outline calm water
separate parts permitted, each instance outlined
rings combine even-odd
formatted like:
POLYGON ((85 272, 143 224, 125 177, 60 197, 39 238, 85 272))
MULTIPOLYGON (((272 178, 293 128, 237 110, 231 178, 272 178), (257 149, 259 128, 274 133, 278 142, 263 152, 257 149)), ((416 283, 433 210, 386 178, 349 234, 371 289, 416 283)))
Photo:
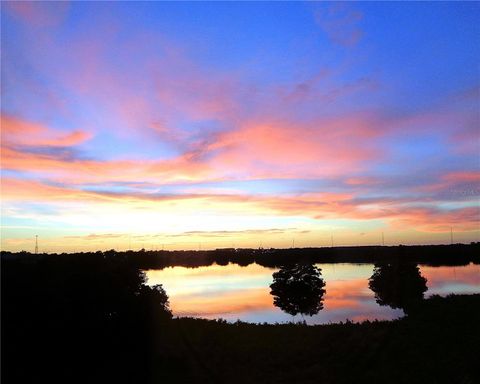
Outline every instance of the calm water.
MULTIPOLYGON (((170 306, 175 316, 188 316, 212 319, 221 318, 231 321, 240 320, 250 322, 266 322, 271 323, 303 320, 300 314, 293 317, 274 305, 269 285, 273 282, 272 274, 279 270, 263 267, 255 263, 242 268, 234 263, 223 267, 215 264, 210 266, 197 268, 171 267, 160 270, 146 270, 148 284, 162 284, 170 298, 170 306)), ((313 316, 303 316, 307 324, 319 324, 349 320, 355 321, 379 319, 390 320, 404 316, 403 309, 377 304, 374 292, 369 287, 369 279, 374 270, 374 264, 316 264, 321 270, 321 276, 326 283, 325 288, 326 292, 323 297, 323 309, 313 316)), ((480 293, 480 265, 472 265, 451 267, 452 266, 438 267, 419 266, 420 275, 414 277, 422 276, 427 279, 425 297, 435 294, 446 295, 450 293, 480 293)))

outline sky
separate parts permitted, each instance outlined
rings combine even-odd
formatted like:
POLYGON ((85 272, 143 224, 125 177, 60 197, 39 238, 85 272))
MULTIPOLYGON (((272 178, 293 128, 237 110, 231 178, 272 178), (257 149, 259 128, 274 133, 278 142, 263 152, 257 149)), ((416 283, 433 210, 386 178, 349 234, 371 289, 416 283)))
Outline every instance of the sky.
POLYGON ((360 2, 356 3, 294 2, 11 2, 1 2, 1 249, 33 251, 38 234, 40 251, 53 252, 116 249, 207 249, 229 247, 267 247, 363 245, 393 244, 437 244, 480 241, 480 2, 360 2))

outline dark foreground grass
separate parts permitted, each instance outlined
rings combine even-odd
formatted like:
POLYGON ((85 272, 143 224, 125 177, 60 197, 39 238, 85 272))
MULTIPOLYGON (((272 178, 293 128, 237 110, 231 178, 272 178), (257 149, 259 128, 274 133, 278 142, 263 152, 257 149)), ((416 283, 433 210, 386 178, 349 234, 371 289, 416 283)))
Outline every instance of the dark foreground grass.
MULTIPOLYGON (((479 367, 480 345, 480 295, 467 296, 431 297, 406 318, 390 322, 370 322, 309 326, 288 324, 284 325, 255 325, 243 323, 232 324, 196 319, 174 319, 171 325, 180 360, 188 356, 188 367, 178 379, 194 382, 243 383, 480 383, 479 367)), ((157 371, 152 377, 164 375, 157 371)))

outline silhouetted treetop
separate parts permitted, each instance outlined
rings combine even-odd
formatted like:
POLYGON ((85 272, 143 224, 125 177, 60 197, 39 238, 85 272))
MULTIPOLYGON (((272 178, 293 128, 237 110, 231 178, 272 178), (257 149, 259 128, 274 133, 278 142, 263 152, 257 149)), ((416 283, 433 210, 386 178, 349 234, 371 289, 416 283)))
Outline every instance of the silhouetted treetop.
POLYGON ((282 268, 277 272, 273 273, 273 283, 270 285, 271 293, 274 297, 274 304, 285 312, 293 316, 299 313, 303 315, 307 315, 311 316, 319 312, 323 307, 323 296, 325 292, 325 283, 321 276, 320 270, 312 264, 296 264, 296 265, 282 268))
POLYGON ((412 305, 422 300, 425 292, 427 291, 427 279, 423 277, 420 273, 419 267, 415 264, 407 263, 392 263, 388 264, 376 264, 372 275, 369 279, 369 288, 374 292, 377 304, 384 306, 387 305, 393 308, 399 308, 407 312, 412 305))

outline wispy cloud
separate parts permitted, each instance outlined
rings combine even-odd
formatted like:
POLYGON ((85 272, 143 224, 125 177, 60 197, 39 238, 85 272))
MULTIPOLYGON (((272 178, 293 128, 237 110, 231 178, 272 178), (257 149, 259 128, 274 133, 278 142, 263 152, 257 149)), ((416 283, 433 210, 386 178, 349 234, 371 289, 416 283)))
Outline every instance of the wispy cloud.
POLYGON ((359 25, 363 17, 362 12, 355 10, 349 3, 337 3, 333 4, 329 4, 316 11, 315 15, 315 19, 318 24, 325 32, 332 41, 343 46, 352 46, 356 45, 363 35, 363 32, 359 25))

